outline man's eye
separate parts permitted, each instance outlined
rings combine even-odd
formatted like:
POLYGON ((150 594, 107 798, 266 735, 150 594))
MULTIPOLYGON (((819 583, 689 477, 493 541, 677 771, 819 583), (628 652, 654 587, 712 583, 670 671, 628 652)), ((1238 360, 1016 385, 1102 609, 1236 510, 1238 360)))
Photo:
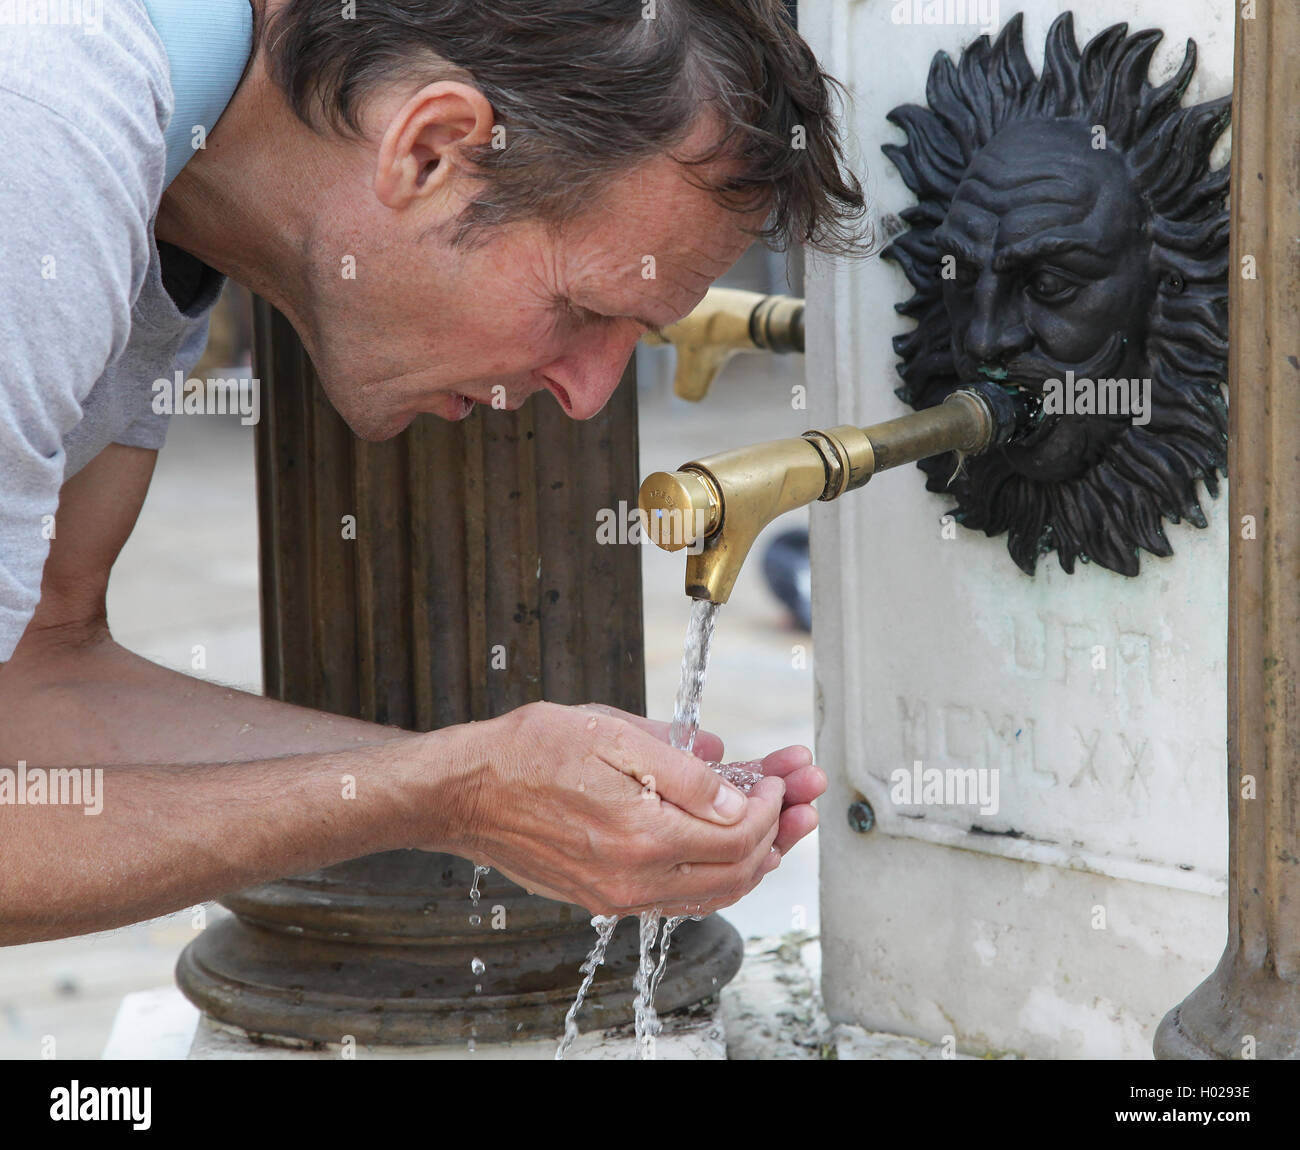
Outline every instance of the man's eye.
POLYGON ((1046 270, 1038 270, 1030 277, 1027 284, 1029 292, 1040 301, 1050 303, 1059 303, 1071 298, 1077 289, 1077 285, 1059 274, 1046 270))
POLYGON ((559 300, 556 304, 557 324, 572 329, 577 329, 593 326, 608 318, 583 308, 566 300, 559 300))

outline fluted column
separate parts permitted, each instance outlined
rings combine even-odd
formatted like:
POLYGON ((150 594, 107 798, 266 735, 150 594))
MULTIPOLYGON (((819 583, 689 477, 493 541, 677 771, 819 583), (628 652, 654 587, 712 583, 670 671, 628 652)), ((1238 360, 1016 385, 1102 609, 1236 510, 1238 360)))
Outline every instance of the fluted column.
MULTIPOLYGON (((356 440, 324 397, 301 345, 284 317, 258 302, 256 356, 265 399, 257 441, 265 688, 268 696, 419 731, 488 718, 538 698, 564 703, 598 701, 645 713, 639 549, 596 543, 596 511, 635 498, 638 482, 635 378, 632 370, 601 415, 580 424, 544 396, 515 413, 482 412, 457 425, 423 416, 398 438, 379 444, 356 440)), ((178 984, 208 1015, 256 1034, 330 1042, 431 1043, 559 1035, 592 935, 586 911, 534 897, 494 873, 485 880, 476 914, 470 903, 471 863, 446 855, 399 850, 256 887, 224 901, 236 916, 213 926, 187 948, 178 966, 178 984)), ((679 931, 658 1005, 669 1010, 707 997, 733 976, 740 963, 740 938, 715 917, 679 931)), ((629 1022, 636 947, 635 923, 622 924, 584 1016, 590 1025, 629 1022)))

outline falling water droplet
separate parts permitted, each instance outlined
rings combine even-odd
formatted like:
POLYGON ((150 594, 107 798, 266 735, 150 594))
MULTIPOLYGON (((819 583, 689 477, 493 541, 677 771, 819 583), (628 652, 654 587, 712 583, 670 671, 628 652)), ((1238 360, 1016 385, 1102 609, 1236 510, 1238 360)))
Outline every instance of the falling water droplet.
POLYGON ((468 1051, 473 1054, 476 1050, 476 1043, 475 1039, 471 1038, 468 1042, 468 1051))
POLYGON ((483 974, 486 969, 485 963, 480 958, 476 957, 472 959, 471 965, 471 969, 474 974, 479 975, 483 974))
POLYGON ((472 926, 477 926, 481 924, 481 916, 477 914, 471 914, 469 917, 469 924, 472 926))
POLYGON ((476 994, 482 994, 482 984, 476 984, 474 988, 476 994))
POLYGON ((480 894, 479 887, 481 879, 490 872, 490 867, 475 864, 473 879, 470 891, 470 898, 472 903, 476 908, 480 900, 480 894))

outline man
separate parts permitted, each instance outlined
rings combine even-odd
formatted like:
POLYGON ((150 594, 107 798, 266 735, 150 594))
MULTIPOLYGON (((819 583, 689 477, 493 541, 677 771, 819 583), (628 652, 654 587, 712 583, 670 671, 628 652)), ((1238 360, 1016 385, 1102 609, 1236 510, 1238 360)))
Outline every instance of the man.
MULTIPOLYGON (((493 866, 530 889, 608 914, 655 906, 715 909, 747 893, 812 826, 825 779, 803 747, 768 755, 765 780, 747 798, 667 741, 664 726, 606 708, 533 704, 489 721, 415 735, 243 694, 150 665, 112 642, 103 605, 108 576, 143 501, 166 426, 151 408, 151 382, 193 365, 223 275, 233 276, 280 308, 301 335, 332 403, 361 438, 391 438, 423 411, 454 420, 502 396, 510 409, 545 389, 577 420, 601 410, 642 333, 684 317, 757 234, 852 249, 863 197, 842 169, 826 79, 774 0, 373 0, 355 6, 331 0, 119 0, 63 6, 64 24, 6 26, 0 56, 0 202, 6 237, 0 296, 0 765, 103 770, 102 811, 0 798, 0 943, 15 943, 115 927, 269 879, 385 849, 418 848, 456 853, 493 866), (661 801, 644 803, 640 780, 652 774, 661 801), (356 778, 356 799, 339 801, 342 774, 356 778)), ((718 739, 701 736, 698 756, 721 758, 718 739)))

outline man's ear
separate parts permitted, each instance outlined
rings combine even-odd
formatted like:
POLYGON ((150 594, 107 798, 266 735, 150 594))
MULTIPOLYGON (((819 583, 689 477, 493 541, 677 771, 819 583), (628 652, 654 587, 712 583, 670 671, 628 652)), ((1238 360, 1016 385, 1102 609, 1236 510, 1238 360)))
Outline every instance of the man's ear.
POLYGON ((490 103, 480 90, 458 81, 438 81, 423 88, 410 98, 391 119, 380 143, 374 186, 376 195, 384 205, 397 211, 444 189, 454 165, 452 161, 456 150, 486 144, 491 140, 495 117, 490 103))

